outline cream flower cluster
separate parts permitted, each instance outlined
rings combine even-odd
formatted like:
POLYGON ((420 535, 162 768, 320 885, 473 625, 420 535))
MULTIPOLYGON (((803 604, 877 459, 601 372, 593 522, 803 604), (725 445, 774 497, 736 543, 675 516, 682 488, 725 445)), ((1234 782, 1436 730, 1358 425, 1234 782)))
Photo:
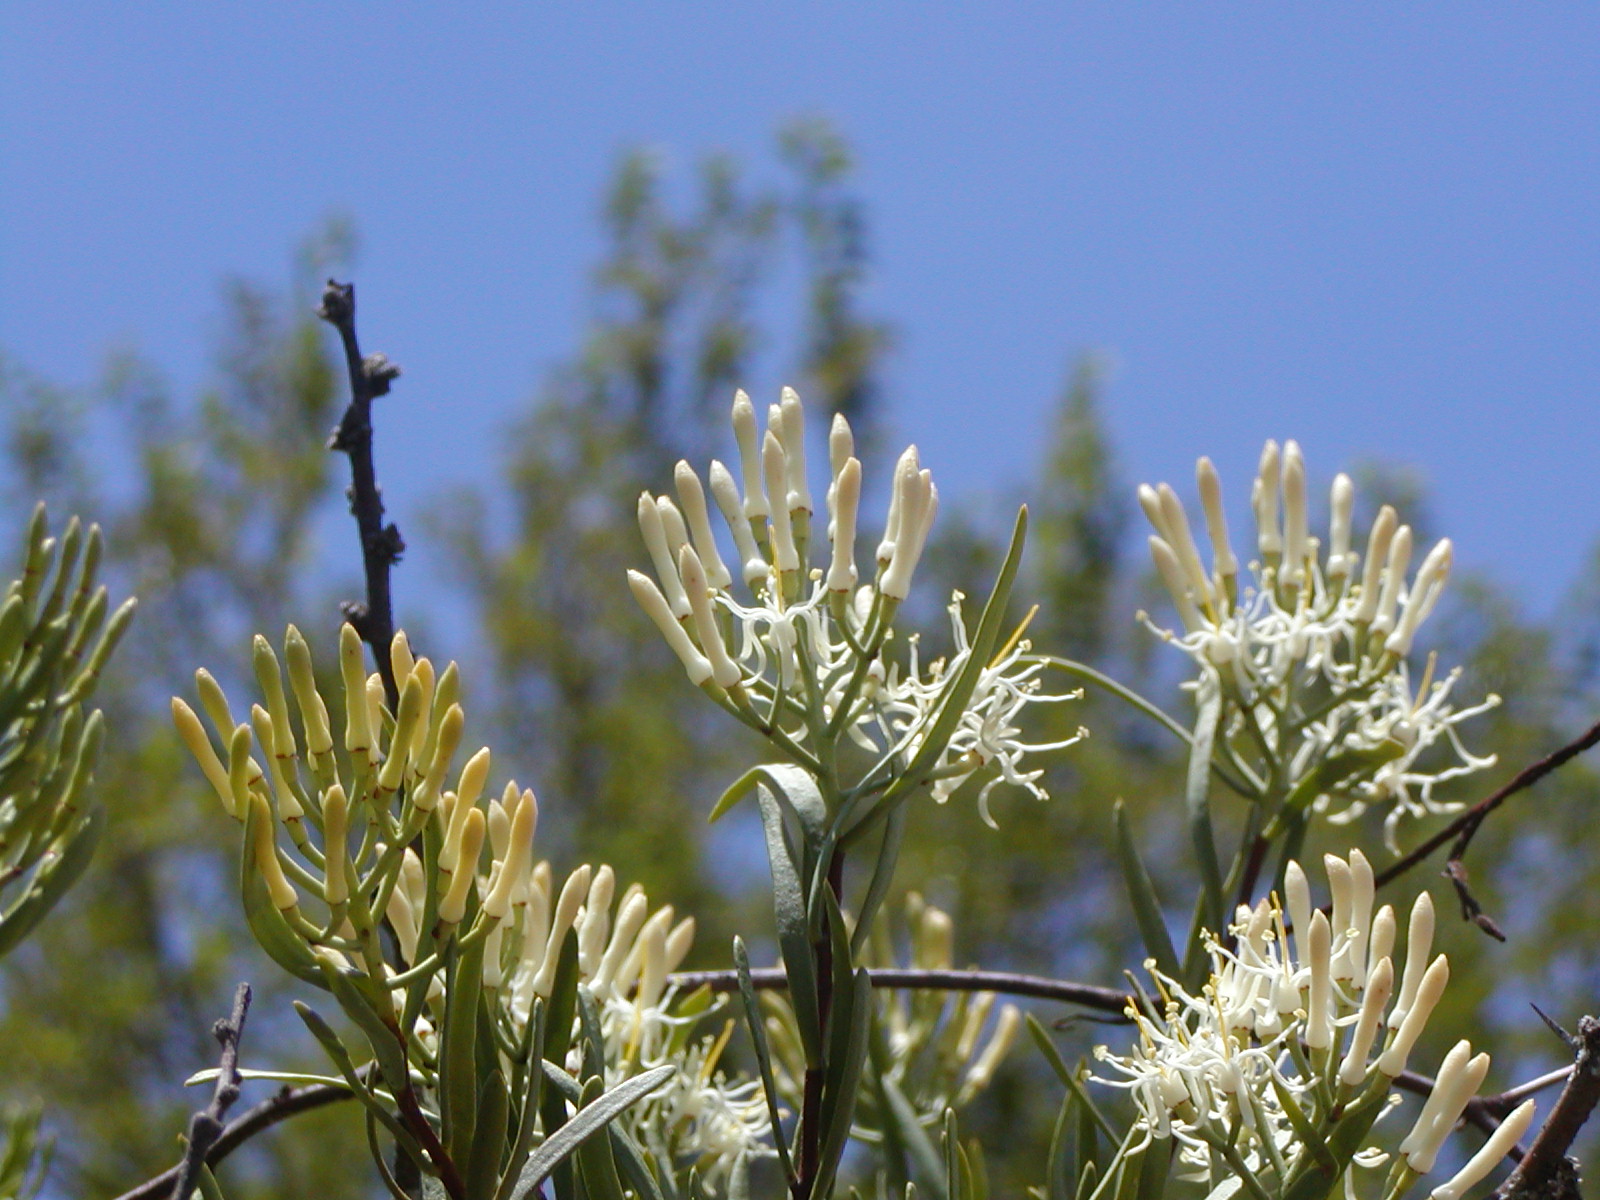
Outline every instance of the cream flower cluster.
POLYGON ((447 982, 442 943, 483 946, 481 981, 508 1045, 520 1045, 535 999, 550 997, 564 940, 575 933, 580 985, 592 994, 600 1015, 608 1086, 665 1062, 678 1066, 674 1078, 622 1116, 624 1124, 670 1155, 699 1159, 703 1177, 721 1178, 738 1158, 764 1155, 771 1122, 754 1081, 729 1081, 716 1065, 724 1039, 694 1035, 706 1004, 687 1012, 667 980, 691 948, 695 921, 651 905, 637 884, 618 895, 612 868, 581 866, 557 886, 552 868, 532 856, 540 807, 533 793, 513 783, 483 802, 493 760, 487 747, 470 756, 449 785, 464 726, 456 664, 437 672, 428 658, 413 658, 403 633, 396 635, 390 660, 401 695, 396 714, 386 711, 381 677, 365 673, 362 643, 351 625, 341 630, 344 754, 339 756, 328 708, 314 682, 310 647, 292 625, 285 639, 289 688, 267 639, 255 638, 254 669, 266 703, 252 705, 250 724, 236 724, 223 691, 207 671, 197 672, 198 697, 212 729, 182 698, 171 701, 175 725, 227 811, 250 828, 249 860, 286 929, 301 943, 307 965, 322 961, 364 974, 391 997, 396 1024, 412 988, 427 986, 408 1033, 423 1079, 436 1079, 447 982), (379 935, 378 917, 387 918, 401 961, 390 962, 379 935), (432 873, 413 847, 426 837, 437 844, 432 873), (294 853, 280 844, 278 829, 287 834, 294 853))
MULTIPOLYGON (((1100 1045, 1095 1054, 1114 1074, 1098 1081, 1131 1090, 1146 1138, 1176 1139, 1188 1171, 1223 1195, 1242 1188, 1255 1196, 1284 1194, 1332 1145, 1348 1147, 1340 1169, 1381 1167, 1392 1155, 1370 1138, 1371 1125, 1400 1099, 1389 1092, 1446 987, 1450 971, 1445 955, 1429 958, 1434 926, 1432 900, 1423 892, 1411 910, 1402 971, 1394 967, 1397 920, 1391 905, 1374 910, 1374 880, 1368 861, 1355 849, 1347 860, 1326 856, 1333 915, 1313 910, 1308 883, 1298 864, 1290 863, 1285 880, 1286 908, 1273 899, 1240 911, 1227 944, 1210 939, 1211 973, 1198 995, 1152 970, 1159 997, 1128 1009, 1140 1032, 1138 1047, 1121 1056, 1100 1045)), ((1406 1137, 1397 1145, 1385 1196, 1396 1196, 1434 1166, 1439 1149, 1485 1078, 1490 1058, 1462 1040, 1444 1057, 1433 1090, 1406 1137)), ((1486 1175, 1532 1119, 1530 1101, 1510 1116, 1497 1134, 1496 1153, 1476 1156, 1462 1172, 1433 1192, 1435 1200, 1452 1200, 1486 1175)))
MULTIPOLYGON (((862 473, 848 421, 835 415, 829 437, 830 482, 825 494, 828 566, 815 566, 812 493, 807 480, 804 409, 794 390, 784 389, 780 403, 770 406, 766 431, 759 430, 755 407, 742 391, 735 396, 731 418, 741 460, 738 474, 714 460, 709 469, 709 490, 736 547, 738 575, 748 594, 740 600, 710 521, 706 487, 687 461, 676 465, 675 498, 642 494, 637 516, 656 576, 629 571, 630 588, 698 687, 799 742, 825 728, 886 757, 915 751, 923 746, 946 682, 965 665, 971 653, 958 592, 950 609, 955 652, 922 670, 913 638, 906 664, 886 665, 880 653, 923 553, 938 504, 938 491, 913 445, 897 461, 883 535, 876 548, 872 581, 860 586, 856 552, 862 473)), ((1043 797, 1038 771, 1023 768, 1024 756, 1076 742, 1029 743, 1022 738, 1016 719, 1029 702, 1075 698, 1042 694, 1039 675, 1045 665, 1026 641, 1016 637, 985 669, 933 772, 935 795, 942 800, 980 769, 995 768, 980 796, 980 809, 992 825, 987 802, 991 789, 1002 781, 1043 797)))
POLYGON ((1415 686, 1407 661, 1419 628, 1436 606, 1448 579, 1453 550, 1447 538, 1432 547, 1408 582, 1415 537, 1390 506, 1382 506, 1369 533, 1364 559, 1352 546, 1353 483, 1341 473, 1331 485, 1328 551, 1308 531, 1306 469, 1298 444, 1268 441, 1251 491, 1258 553, 1244 579, 1230 543, 1218 475, 1207 457, 1199 460, 1196 475, 1212 562, 1208 573, 1182 504, 1169 484, 1139 487, 1139 502, 1154 529, 1149 550, 1182 622, 1182 632, 1151 628, 1190 655, 1201 671, 1201 690, 1211 680, 1231 703, 1227 735, 1261 748, 1271 761, 1263 768, 1286 794, 1308 779, 1316 766, 1336 760, 1352 764, 1351 773, 1325 783, 1314 803, 1336 821, 1354 819, 1370 805, 1390 805, 1384 830, 1391 849, 1401 815, 1447 812, 1460 808, 1433 795, 1438 783, 1483 769, 1495 759, 1468 753, 1456 734, 1459 723, 1499 703, 1492 695, 1477 705, 1455 710, 1449 699, 1460 669, 1435 680, 1432 660, 1415 686))

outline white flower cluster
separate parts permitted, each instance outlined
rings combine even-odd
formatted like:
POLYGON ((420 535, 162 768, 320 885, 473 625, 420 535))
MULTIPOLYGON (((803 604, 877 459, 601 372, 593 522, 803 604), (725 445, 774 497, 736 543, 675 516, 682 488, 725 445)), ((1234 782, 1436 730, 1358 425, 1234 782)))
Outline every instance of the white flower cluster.
MULTIPOLYGON (((1390 905, 1373 912, 1374 878, 1366 858, 1355 849, 1347 860, 1326 856, 1333 916, 1313 910, 1305 873, 1292 862, 1286 873, 1287 912, 1274 899, 1240 911, 1228 944, 1210 939, 1211 973, 1198 996, 1152 970, 1160 999, 1128 1009, 1141 1034, 1138 1048, 1122 1056, 1101 1045, 1095 1053, 1115 1074, 1098 1081, 1131 1090, 1146 1138, 1176 1138, 1185 1168, 1220 1197, 1242 1188, 1254 1196, 1282 1194, 1336 1145, 1348 1148, 1339 1170, 1381 1167, 1391 1155, 1369 1139, 1371 1125, 1400 1099, 1389 1092, 1449 981, 1445 955, 1429 959, 1435 916, 1429 895, 1422 893, 1411 911, 1402 973, 1393 966, 1397 921, 1390 905)), ((1490 1058, 1462 1040, 1445 1056, 1428 1100, 1397 1149, 1385 1196, 1398 1196, 1413 1179, 1432 1170, 1439 1149, 1485 1078, 1490 1058)), ((1433 1194, 1434 1200, 1453 1200, 1487 1174, 1533 1118, 1531 1100, 1508 1117, 1488 1148, 1433 1194)))
POLYGON ((1218 475, 1207 457, 1199 460, 1196 475, 1211 552, 1211 571, 1204 567, 1183 506, 1170 485, 1140 486, 1138 500, 1156 532, 1148 539, 1152 557, 1178 611, 1182 633, 1150 627, 1190 655, 1201 671, 1200 689, 1212 681, 1230 703, 1227 736, 1263 749, 1262 785, 1290 793, 1323 763, 1347 762, 1350 772, 1332 780, 1320 780, 1315 806, 1336 821, 1354 819, 1370 805, 1390 805, 1384 832, 1391 850, 1401 815, 1455 811, 1460 806, 1434 798, 1438 783, 1491 766, 1495 758, 1471 755, 1461 743, 1455 727, 1498 703, 1498 696, 1458 711, 1449 702, 1459 669, 1436 681, 1431 657, 1420 684, 1413 687, 1407 660, 1420 625, 1434 609, 1448 581, 1452 544, 1444 538, 1427 554, 1408 585, 1414 535, 1389 506, 1381 507, 1368 536, 1365 558, 1352 548, 1353 484, 1343 473, 1332 483, 1327 554, 1308 530, 1305 463, 1297 443, 1268 441, 1251 491, 1259 557, 1249 563, 1250 577, 1241 581, 1239 561, 1230 545, 1218 475), (1441 745, 1449 757, 1428 754, 1441 745))
MULTIPOLYGON (((829 566, 811 567, 813 500, 806 476, 803 408, 795 391, 785 388, 761 434, 753 404, 743 392, 736 393, 731 417, 741 459, 739 476, 715 460, 709 470, 710 491, 735 544, 746 600, 738 599, 710 522, 705 485, 687 461, 676 465, 676 499, 644 493, 638 502, 638 520, 657 578, 629 570, 631 591, 683 663, 689 678, 737 711, 755 715, 797 741, 824 727, 886 757, 916 751, 928 734, 945 683, 971 656, 958 592, 950 608, 956 652, 921 669, 914 638, 906 665, 885 665, 880 653, 899 603, 906 598, 938 506, 938 492, 913 445, 897 461, 883 537, 876 548, 873 581, 860 587, 856 558, 862 470, 848 421, 836 414, 828 437, 831 478, 826 494, 829 566)), ((987 821, 989 790, 1003 781, 1043 797, 1038 771, 1021 767, 1025 755, 1071 744, 1077 737, 1043 745, 1023 741, 1016 719, 1029 702, 1074 698, 1041 694, 1039 676, 1045 665, 1018 636, 985 669, 932 775, 941 801, 976 772, 992 765, 996 772, 979 797, 987 821)))
MULTIPOLYGON (((252 725, 235 725, 225 695, 208 672, 196 673, 201 706, 228 755, 225 764, 199 715, 180 698, 171 702, 177 728, 228 812, 252 829, 251 862, 286 932, 303 944, 303 960, 364 974, 392 995, 393 1017, 406 1010, 408 990, 425 974, 428 988, 411 1034, 423 1079, 435 1077, 448 981, 441 940, 483 947, 482 981, 507 1045, 519 1045, 536 998, 550 998, 565 938, 576 933, 579 983, 591 993, 599 1012, 608 1087, 663 1063, 678 1068, 670 1081, 625 1113, 621 1121, 670 1161, 694 1159, 710 1187, 741 1159, 769 1154, 770 1118, 755 1081, 730 1081, 716 1066, 726 1039, 695 1034, 710 1006, 678 997, 667 981, 692 946, 694 919, 675 920, 670 905, 653 911, 637 884, 618 897, 612 868, 580 866, 557 888, 550 864, 532 858, 539 808, 533 792, 508 782, 500 796, 481 804, 492 765, 487 747, 468 758, 451 789, 448 776, 465 727, 455 663, 437 674, 429 658, 414 659, 403 634, 396 634, 391 660, 401 697, 396 715, 385 711, 381 678, 365 673, 361 640, 347 624, 339 646, 344 688, 344 762, 337 754, 327 706, 315 685, 309 646, 291 625, 285 645, 299 728, 293 723, 278 659, 264 638, 255 639, 255 667, 266 702, 252 707, 252 725), (401 962, 386 957, 374 917, 387 917, 401 962), (424 836, 438 840, 432 875, 413 847, 424 836), (298 854, 280 847, 277 829, 285 829, 298 854), (253 744, 266 751, 260 763, 250 754, 253 744)), ((579 1049, 568 1065, 579 1074, 579 1049)))

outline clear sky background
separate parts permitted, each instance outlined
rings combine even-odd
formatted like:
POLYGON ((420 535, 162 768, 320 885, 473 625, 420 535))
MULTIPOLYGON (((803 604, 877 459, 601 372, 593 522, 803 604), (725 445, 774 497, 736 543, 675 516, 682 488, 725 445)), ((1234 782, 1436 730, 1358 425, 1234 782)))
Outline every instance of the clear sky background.
MULTIPOLYGON (((1134 4, 87 4, 16 2, 0 7, 0 344, 47 378, 89 383, 111 347, 137 347, 188 394, 206 378, 224 273, 283 280, 291 247, 330 210, 351 214, 363 237, 359 281, 364 339, 408 371, 381 414, 380 470, 396 518, 444 485, 498 470, 497 435, 549 365, 576 345, 588 268, 598 251, 597 196, 622 150, 644 143, 682 167, 719 148, 767 171, 774 129, 797 114, 827 114, 856 146, 870 216, 875 282, 865 307, 894 321, 900 338, 888 372, 892 421, 955 495, 1014 486, 1035 469, 1038 432, 1074 355, 1094 349, 1113 361, 1107 411, 1127 478, 1189 482, 1196 455, 1211 453, 1239 499, 1264 437, 1298 437, 1319 480, 1366 456, 1417 464, 1464 565, 1493 570, 1548 612, 1600 536, 1600 5, 1134 4)), ((750 382, 762 393, 782 382, 777 360, 750 382)))

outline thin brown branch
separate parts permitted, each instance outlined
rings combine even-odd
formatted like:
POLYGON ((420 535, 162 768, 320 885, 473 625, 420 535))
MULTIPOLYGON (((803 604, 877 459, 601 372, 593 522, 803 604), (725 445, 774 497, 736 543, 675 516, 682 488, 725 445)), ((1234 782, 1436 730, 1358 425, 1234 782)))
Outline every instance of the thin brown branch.
MULTIPOLYGON (((342 1085, 318 1084, 296 1088, 286 1087, 242 1113, 227 1124, 205 1154, 207 1166, 214 1167, 240 1146, 259 1133, 288 1118, 352 1097, 353 1093, 342 1085)), ((179 1169, 175 1167, 119 1196, 116 1200, 165 1200, 173 1195, 173 1185, 177 1182, 179 1169)))
POLYGON ((347 602, 341 606, 345 616, 372 650, 391 711, 398 707, 398 692, 390 659, 390 645, 394 632, 390 580, 391 568, 404 551, 404 542, 395 524, 384 524, 384 509, 373 463, 371 409, 373 399, 386 393, 401 370, 380 353, 362 357, 356 333, 354 285, 328 280, 317 315, 337 329, 345 352, 352 400, 328 442, 330 449, 348 454, 353 479, 348 494, 359 531, 366 586, 366 602, 347 602))
POLYGON ((1380 887, 1392 881, 1427 859, 1440 847, 1453 840, 1446 870, 1457 891, 1466 919, 1472 920, 1492 935, 1499 936, 1493 922, 1483 911, 1466 887, 1466 873, 1461 861, 1473 838, 1487 816, 1512 796, 1530 787, 1580 754, 1600 743, 1600 722, 1596 722, 1582 735, 1524 768, 1499 789, 1453 820, 1449 824, 1376 875, 1375 884, 1380 887))
POLYGON ((251 998, 251 986, 243 982, 238 985, 229 1018, 214 1023, 213 1034, 222 1047, 217 1078, 211 1101, 207 1107, 193 1114, 189 1123, 185 1153, 175 1171, 172 1193, 180 1197, 188 1197, 196 1187, 209 1152, 224 1130, 224 1118, 239 1095, 240 1079, 237 1067, 239 1045, 251 998))
MULTIPOLYGON (((1131 998, 1129 994, 1118 989, 1010 972, 967 970, 879 969, 869 970, 871 982, 877 988, 959 991, 986 991, 1060 1001, 1122 1016, 1131 998)), ((714 992, 732 992, 738 989, 737 972, 720 970, 677 973, 669 981, 685 991, 706 985, 714 992)), ((780 989, 788 987, 785 973, 780 967, 751 970, 752 985, 758 989, 780 989)))
POLYGON ((1573 1068, 1562 1091, 1518 1167, 1495 1194, 1498 1200, 1579 1200, 1577 1164, 1567 1156, 1568 1149, 1600 1101, 1600 1020, 1586 1015, 1579 1020, 1577 1036, 1569 1040, 1576 1052, 1573 1068))

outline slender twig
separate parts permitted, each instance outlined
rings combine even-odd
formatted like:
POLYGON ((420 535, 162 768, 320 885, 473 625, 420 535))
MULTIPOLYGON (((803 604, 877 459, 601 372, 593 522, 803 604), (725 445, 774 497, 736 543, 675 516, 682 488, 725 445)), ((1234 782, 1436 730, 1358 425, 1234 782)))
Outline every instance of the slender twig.
MULTIPOLYGON (((1571 1075, 1573 1068, 1569 1065, 1496 1094, 1474 1097, 1464 1108, 1461 1120, 1487 1134, 1493 1133, 1505 1117, 1524 1099, 1565 1080, 1571 1075)), ((1395 1086, 1404 1091, 1424 1097, 1432 1093, 1436 1081, 1427 1075, 1407 1070, 1395 1080, 1395 1086)), ((1508 1150, 1508 1157, 1519 1162, 1525 1153, 1520 1146, 1508 1150)))
POLYGON ((210 1105, 191 1116, 184 1156, 177 1168, 171 1193, 181 1200, 185 1200, 195 1189, 208 1153, 224 1130, 224 1117, 239 1095, 240 1078, 237 1068, 239 1044, 251 998, 249 983, 240 983, 236 991, 230 1016, 213 1024, 213 1034, 222 1046, 216 1083, 210 1105))
MULTIPOLYGON (((1119 1015, 1124 1013, 1130 1000, 1128 993, 1112 988, 1010 972, 967 970, 881 969, 869 970, 870 981, 876 988, 958 991, 986 991, 1060 1001, 1119 1015)), ((686 992, 705 985, 715 992, 732 992, 738 989, 738 974, 732 971, 715 970, 679 973, 670 977, 670 982, 686 992)), ((788 986, 782 967, 751 970, 751 982, 756 989, 781 989, 788 986)))
POLYGON ((1600 1020, 1586 1015, 1579 1020, 1577 1036, 1568 1039, 1576 1051, 1573 1068, 1562 1091, 1518 1167, 1495 1194, 1498 1200, 1575 1200, 1579 1196, 1577 1163, 1567 1157, 1567 1150, 1600 1101, 1600 1020))
POLYGON ((353 480, 348 494, 360 536, 366 584, 366 602, 346 602, 341 606, 345 616, 371 648, 392 712, 398 707, 398 691, 390 660, 390 645, 394 633, 389 571, 406 547, 396 525, 383 523, 384 510, 373 464, 371 406, 373 399, 386 393, 401 370, 380 353, 362 357, 356 333, 354 285, 328 280, 317 315, 335 327, 341 338, 347 364, 351 394, 349 406, 329 439, 329 448, 349 455, 353 480))
POLYGON ((1579 737, 1526 767, 1498 790, 1459 816, 1444 828, 1376 875, 1375 884, 1381 887, 1418 865, 1445 843, 1455 839, 1450 855, 1451 862, 1459 862, 1484 819, 1508 798, 1531 786, 1581 753, 1600 743, 1600 721, 1579 737))
MULTIPOLYGON (((228 1122, 205 1154, 206 1165, 213 1167, 255 1135, 290 1117, 353 1097, 353 1093, 343 1085, 317 1084, 297 1088, 285 1087, 228 1122)), ((173 1184, 177 1182, 180 1167, 175 1167, 119 1196, 115 1200, 165 1200, 173 1195, 173 1184)))

